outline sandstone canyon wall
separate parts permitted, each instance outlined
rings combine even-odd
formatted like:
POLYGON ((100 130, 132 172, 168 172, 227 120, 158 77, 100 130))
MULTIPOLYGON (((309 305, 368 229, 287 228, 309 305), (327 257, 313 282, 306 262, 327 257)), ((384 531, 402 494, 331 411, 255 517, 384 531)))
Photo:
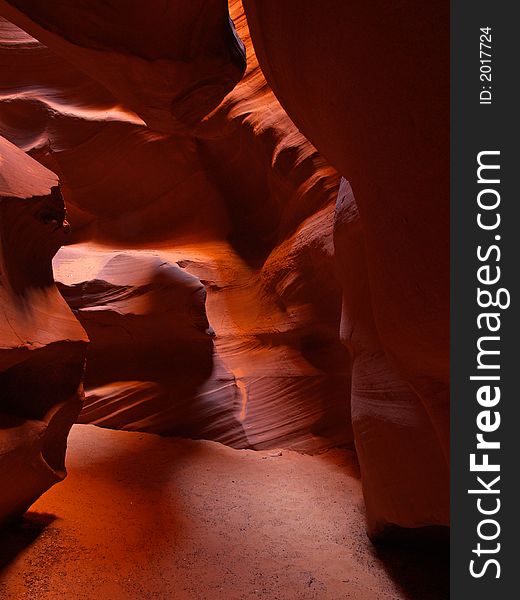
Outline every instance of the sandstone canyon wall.
POLYGON ((0 138, 0 362, 0 510, 0 524, 22 513, 46 490, 65 476, 65 451, 68 432, 80 412, 83 393, 82 380, 87 336, 60 295, 53 281, 51 262, 53 256, 64 241, 68 227, 62 198, 55 175, 4 139, 0 138))
MULTIPOLYGON (((447 217, 445 81, 435 91, 420 71, 433 67, 431 23, 439 6, 420 12, 406 3, 390 14, 330 1, 327 11, 310 2, 245 2, 254 48, 240 2, 187 2, 156 2, 144 13, 139 2, 79 2, 72 12, 55 0, 37 5, 26 0, 0 0, 0 130, 25 160, 39 163, 59 176, 72 232, 54 259, 54 273, 59 290, 90 338, 85 375, 85 404, 78 421, 108 427, 216 440, 238 448, 290 447, 308 452, 351 442, 353 425, 371 531, 375 536, 394 525, 410 528, 447 523, 447 217), (381 29, 390 21, 414 47, 397 44, 381 29), (323 157, 352 182, 355 197, 344 179, 338 195, 339 174, 323 157)), ((56 293, 47 264, 48 286, 56 293)))
MULTIPOLYGON (((332 230, 338 176, 294 126, 269 89, 255 59, 240 3, 233 3, 230 13, 248 54, 248 68, 240 82, 213 110, 182 128, 154 121, 136 104, 125 103, 124 93, 91 75, 106 57, 82 38, 81 52, 93 63, 87 70, 58 36, 64 23, 40 25, 41 16, 7 9, 3 13, 49 44, 49 48, 6 20, 3 24, 3 72, 0 120, 9 139, 60 176, 72 230, 71 244, 59 252, 54 262, 59 287, 91 339, 85 377, 86 401, 79 421, 113 427, 213 439, 238 447, 260 448, 284 445, 310 451, 352 441, 349 419, 350 364, 338 335, 342 294, 334 273, 332 230)), ((132 58, 115 46, 122 69, 134 74, 132 58)), ((118 34, 106 29, 103 47, 108 49, 118 34)), ((106 16, 101 10, 96 16, 103 22, 106 16)), ((210 36, 205 27, 197 35, 210 36)))
POLYGON ((434 2, 424 5, 408 0, 396 3, 331 0, 321 5, 310 0, 284 2, 243 0, 259 60, 267 80, 292 119, 333 165, 351 182, 356 200, 349 194, 339 197, 335 237, 345 285, 344 306, 344 337, 350 342, 370 329, 379 349, 367 342, 357 349, 353 368, 352 416, 371 529, 375 535, 392 522, 410 527, 448 523, 449 381, 449 32, 449 2, 434 2), (350 271, 360 269, 349 257, 352 226, 345 226, 359 206, 367 281, 363 307, 356 298, 359 294, 350 271), (354 305, 362 313, 351 313, 354 305))

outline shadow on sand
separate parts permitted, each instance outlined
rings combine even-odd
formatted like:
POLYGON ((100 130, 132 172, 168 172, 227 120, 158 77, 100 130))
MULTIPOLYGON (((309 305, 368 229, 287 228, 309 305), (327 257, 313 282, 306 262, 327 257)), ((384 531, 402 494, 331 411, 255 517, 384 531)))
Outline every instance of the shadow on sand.
POLYGON ((23 551, 32 545, 49 525, 56 519, 55 515, 44 513, 33 512, 29 511, 22 517, 8 526, 0 532, 0 576, 4 569, 10 565, 23 551))
POLYGON ((376 555, 384 565, 386 570, 401 590, 405 598, 412 600, 448 600, 450 595, 449 590, 449 564, 450 560, 449 545, 443 541, 428 547, 398 547, 391 545, 381 545, 376 548, 376 555))

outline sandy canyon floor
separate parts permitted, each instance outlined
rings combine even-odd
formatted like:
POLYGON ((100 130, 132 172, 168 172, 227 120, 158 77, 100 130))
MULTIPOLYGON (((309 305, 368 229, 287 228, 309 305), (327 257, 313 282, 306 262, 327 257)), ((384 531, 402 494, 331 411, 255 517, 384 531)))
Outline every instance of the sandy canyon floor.
POLYGON ((375 551, 365 536, 362 496, 353 454, 337 449, 313 457, 289 451, 235 450, 214 442, 161 438, 151 434, 111 431, 88 425, 75 425, 69 438, 68 477, 36 502, 22 522, 0 534, 0 599, 125 600, 162 599, 185 600, 250 600, 255 598, 272 600, 395 600, 399 599, 436 600, 447 598, 447 564, 434 553, 390 549, 375 551))

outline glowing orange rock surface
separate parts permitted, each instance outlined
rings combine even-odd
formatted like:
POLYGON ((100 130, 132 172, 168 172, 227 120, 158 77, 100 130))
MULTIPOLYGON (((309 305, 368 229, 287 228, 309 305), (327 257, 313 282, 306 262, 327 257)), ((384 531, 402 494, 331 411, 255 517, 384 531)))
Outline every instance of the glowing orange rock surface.
MULTIPOLYGON (((239 0, 156 2, 145 10, 137 0, 126 3, 124 12, 115 0, 76 3, 73 10, 57 0, 36 4, 27 0, 0 0, 0 105, 0 128, 8 140, 59 176, 73 232, 53 261, 59 288, 91 339, 85 376, 86 402, 79 420, 108 427, 213 439, 238 448, 288 447, 309 451, 352 442, 354 430, 371 533, 377 535, 396 525, 410 529, 448 523, 448 124, 447 35, 434 24, 449 21, 440 2, 419 7, 409 0, 397 5, 329 2, 326 11, 318 2, 244 0, 250 31, 239 0)), ((68 317, 40 327, 53 338, 72 340, 60 330, 67 323, 83 341, 81 328, 59 300, 68 317)), ((39 277, 39 268, 28 257, 23 268, 6 277, 39 277)), ((60 244, 46 254, 46 293, 58 297, 48 262, 60 244)), ((5 257, 21 246, 14 239, 3 245, 5 257)), ((35 246, 31 228, 25 229, 26 249, 35 246)), ((15 343, 6 327, 7 347, 15 343)))

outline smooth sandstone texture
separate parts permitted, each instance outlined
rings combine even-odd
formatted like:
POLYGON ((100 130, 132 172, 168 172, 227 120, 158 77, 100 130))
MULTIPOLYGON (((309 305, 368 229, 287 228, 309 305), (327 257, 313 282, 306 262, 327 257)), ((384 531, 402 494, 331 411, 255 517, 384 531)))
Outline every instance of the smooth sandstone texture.
MULTIPOLYGON (((237 448, 263 448, 281 445, 311 451, 351 441, 348 410, 349 370, 345 352, 335 335, 337 324, 312 313, 312 305, 304 304, 308 290, 290 290, 286 282, 272 281, 266 266, 265 281, 230 253, 226 243, 219 250, 214 243, 206 247, 163 248, 159 254, 149 250, 114 252, 95 246, 77 245, 61 249, 54 262, 57 284, 91 338, 85 379, 86 402, 79 420, 109 427, 217 440, 237 448), (89 279, 77 281, 80 274, 89 279), (282 300, 288 307, 281 311, 282 300)), ((305 265, 290 265, 292 272, 305 274, 305 265)), ((270 267, 276 274, 280 267, 273 256, 270 267)))
POLYGON ((139 0, 120 1, 116 0, 80 1, 68 6, 59 0, 36 4, 30 0, 10 0, 0 2, 1 14, 41 41, 114 94, 125 106, 139 115, 151 128, 161 131, 189 130, 214 109, 241 78, 246 66, 244 50, 234 30, 225 0, 183 0, 173 3, 163 0, 156 1, 145 9, 139 0))
POLYGON ((168 435, 176 434, 191 437, 220 438, 241 446, 248 445, 234 412, 236 391, 233 375, 222 367, 218 369, 213 363, 213 331, 209 325, 205 309, 206 291, 200 280, 175 263, 148 252, 98 252, 88 248, 82 253, 74 247, 61 250, 55 262, 55 270, 59 289, 92 340, 88 352, 85 379, 86 399, 79 421, 114 428, 146 431, 168 435), (91 278, 77 281, 78 271, 91 278))
POLYGON ((138 3, 130 2, 123 17, 114 1, 78 4, 81 20, 54 0, 37 7, 29 1, 1 1, 0 13, 17 25, 0 21, 0 124, 7 138, 59 175, 74 233, 55 261, 60 287, 93 341, 86 373, 87 401, 81 420, 111 427, 214 439, 239 448, 291 447, 310 452, 351 441, 350 402, 371 534, 378 536, 396 525, 407 528, 447 524, 448 377, 447 36, 437 25, 448 21, 440 3, 421 7, 408 1, 388 9, 332 1, 325 10, 314 2, 245 2, 263 73, 258 64, 240 1, 230 1, 229 11, 247 53, 248 66, 240 82, 244 58, 231 28, 225 3, 181 3, 171 10, 157 2, 142 21, 138 3), (338 197, 339 176, 297 128, 307 136, 354 187, 355 202, 345 181, 338 197), (150 36, 166 27, 168 35, 150 36))
POLYGON ((81 408, 83 370, 87 336, 55 287, 50 260, 66 237, 65 211, 56 176, 3 138, 0 139, 0 424, 0 524, 21 514, 43 493, 66 474, 64 461, 68 433, 81 408))
POLYGON ((428 414, 416 393, 385 351, 374 320, 371 294, 365 265, 364 234, 354 195, 349 183, 343 179, 340 186, 335 216, 335 249, 344 288, 341 328, 341 336, 352 357, 351 411, 357 454, 360 463, 369 530, 373 537, 404 534, 393 526, 414 529, 445 524, 449 508, 449 489, 444 456, 428 414))
POLYGON ((214 439, 238 447, 262 448, 282 445, 309 451, 352 442, 349 412, 350 363, 338 337, 342 294, 334 273, 332 230, 338 176, 293 125, 268 87, 257 64, 240 3, 235 1, 229 9, 248 54, 248 67, 243 79, 218 107, 189 134, 155 132, 125 106, 114 87, 109 91, 14 25, 4 21, 0 55, 6 75, 1 78, 0 119, 11 140, 60 175, 75 244, 59 252, 54 264, 60 287, 92 339, 86 373, 86 403, 80 421, 119 428, 214 439), (206 290, 206 307, 179 304, 174 286, 162 291, 163 281, 147 265, 152 257, 206 290), (209 320, 208 334, 189 325, 196 314, 209 320), (120 264, 127 257, 127 269, 105 269, 105 263, 120 264))
MULTIPOLYGON (((375 3, 332 1, 323 6, 311 0, 269 1, 243 0, 260 66, 275 94, 299 128, 352 185, 359 210, 372 317, 384 355, 385 370, 391 369, 406 387, 404 404, 416 403, 415 414, 424 413, 416 436, 432 437, 443 456, 440 464, 432 457, 434 471, 445 471, 437 488, 416 486, 417 495, 435 494, 432 503, 440 509, 434 513, 415 510, 416 503, 406 483, 411 473, 430 468, 418 454, 406 452, 404 440, 390 444, 375 439, 369 447, 359 426, 354 428, 367 489, 385 477, 385 469, 378 468, 390 451, 403 468, 387 498, 385 511, 374 508, 370 515, 376 529, 385 527, 388 512, 416 515, 410 519, 397 518, 398 525, 448 524, 449 374, 449 6, 446 1, 421 4, 408 0, 396 3, 379 2, 375 3)), ((366 401, 353 403, 353 414, 380 423, 381 430, 400 413, 406 423, 408 408, 398 409, 395 403, 380 400, 368 411, 366 401)), ((349 246, 348 233, 336 232, 336 244, 349 246)), ((345 287, 347 300, 352 290, 345 287)), ((353 328, 357 320, 350 314, 353 328)), ((351 279, 344 280, 352 288, 351 279)))

